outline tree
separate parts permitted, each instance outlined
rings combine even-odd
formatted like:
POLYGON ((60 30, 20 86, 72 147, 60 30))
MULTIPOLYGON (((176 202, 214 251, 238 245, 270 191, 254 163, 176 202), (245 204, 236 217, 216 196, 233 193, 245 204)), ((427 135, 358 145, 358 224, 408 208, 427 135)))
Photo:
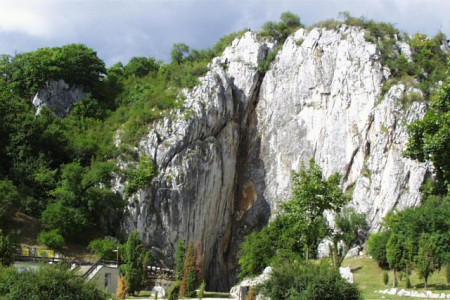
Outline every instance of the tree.
POLYGON ((359 239, 363 239, 361 236, 367 228, 367 222, 363 214, 357 214, 353 208, 344 208, 341 213, 337 214, 335 218, 335 222, 336 228, 332 234, 332 245, 330 245, 330 254, 332 258, 333 265, 339 268, 344 258, 350 248, 357 245, 359 239))
POLYGON ((94 253, 100 258, 107 260, 114 260, 117 258, 117 254, 114 252, 118 250, 117 249, 119 245, 118 243, 110 239, 95 239, 97 240, 93 240, 89 243, 88 248, 92 253, 94 253))
POLYGON ((329 230, 324 219, 323 214, 325 210, 333 211, 339 213, 342 207, 350 201, 349 197, 343 194, 339 186, 341 176, 337 173, 331 175, 328 179, 324 179, 320 168, 312 158, 310 161, 310 167, 307 171, 303 163, 299 172, 293 172, 292 177, 293 187, 291 199, 281 205, 282 210, 300 227, 304 236, 305 254, 306 261, 310 258, 311 247, 320 240, 329 235, 329 230))
POLYGON ((125 273, 125 277, 127 281, 128 287, 128 291, 131 295, 135 295, 135 293, 140 291, 143 287, 146 279, 145 275, 145 271, 146 271, 143 267, 143 259, 145 254, 141 240, 138 231, 133 231, 129 236, 125 246, 124 260, 127 264, 122 265, 123 270, 125 273))
POLYGON ((450 182, 450 160, 447 151, 450 147, 450 81, 450 60, 448 63, 447 77, 440 90, 438 97, 434 99, 430 102, 430 108, 426 113, 423 119, 412 123, 408 128, 409 139, 405 155, 411 158, 416 159, 422 162, 429 160, 434 164, 436 175, 436 179, 440 187, 438 188, 441 193, 447 193, 446 187, 450 182))
POLYGON ((191 241, 188 246, 186 253, 184 264, 184 272, 182 282, 181 280, 180 294, 186 296, 191 297, 195 295, 195 290, 197 286, 198 282, 198 275, 196 267, 196 262, 193 242, 191 241))
POLYGON ((175 275, 176 279, 181 281, 183 277, 184 273, 183 270, 185 257, 186 249, 186 241, 184 240, 178 240, 176 244, 175 261, 175 275))
POLYGON ((16 252, 15 245, 11 240, 9 235, 7 235, 3 234, 2 230, 0 230, 0 266, 9 266, 13 264, 14 262, 15 254, 16 252))
POLYGON ((171 59, 173 63, 179 64, 183 61, 184 57, 188 55, 189 53, 189 46, 183 43, 175 43, 171 51, 171 59))
POLYGON ((389 264, 390 269, 394 270, 393 281, 393 287, 397 287, 397 280, 396 276, 397 272, 406 268, 408 264, 408 259, 410 256, 410 251, 412 250, 407 247, 410 243, 408 241, 405 237, 394 232, 390 236, 386 246, 386 257, 389 264))
POLYGON ((243 279, 248 276, 255 276, 259 274, 276 259, 278 255, 283 256, 287 255, 290 256, 295 255, 301 257, 303 254, 302 233, 296 225, 295 220, 285 215, 277 215, 275 219, 264 227, 259 231, 255 231, 246 236, 239 252, 239 263, 240 269, 239 278, 243 279))
POLYGON ((149 74, 155 77, 158 72, 160 65, 161 64, 154 59, 155 58, 137 57, 132 57, 128 63, 124 68, 124 75, 128 77, 129 76, 134 75, 138 77, 143 77, 149 75, 149 74))
POLYGON ((381 231, 377 233, 372 233, 369 237, 367 244, 369 254, 377 261, 379 266, 384 269, 389 268, 389 264, 386 257, 386 249, 389 239, 391 232, 389 231, 381 231))
POLYGON ((422 233, 420 237, 419 244, 419 250, 415 260, 416 264, 416 268, 420 277, 424 279, 425 283, 425 288, 427 288, 428 282, 428 277, 436 270, 440 268, 439 257, 437 253, 438 250, 435 241, 436 236, 433 236, 427 233, 422 233))
POLYGON ((16 187, 11 181, 7 180, 0 180, 0 228, 3 223, 6 220, 12 215, 15 209, 19 206, 20 200, 20 196, 16 187))
POLYGON ((291 12, 287 11, 289 12, 283 12, 280 17, 281 21, 289 27, 294 28, 302 26, 301 22, 300 24, 300 20, 299 16, 296 15, 291 12))

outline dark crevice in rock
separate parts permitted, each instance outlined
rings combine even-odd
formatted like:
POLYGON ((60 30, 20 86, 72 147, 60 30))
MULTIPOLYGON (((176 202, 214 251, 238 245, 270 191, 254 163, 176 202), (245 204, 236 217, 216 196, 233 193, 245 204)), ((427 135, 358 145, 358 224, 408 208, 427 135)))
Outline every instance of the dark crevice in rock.
POLYGON ((342 178, 342 182, 346 182, 350 173, 354 160, 354 159, 360 148, 359 147, 355 149, 354 150, 352 154, 349 162, 345 168, 345 172, 343 177, 342 178))

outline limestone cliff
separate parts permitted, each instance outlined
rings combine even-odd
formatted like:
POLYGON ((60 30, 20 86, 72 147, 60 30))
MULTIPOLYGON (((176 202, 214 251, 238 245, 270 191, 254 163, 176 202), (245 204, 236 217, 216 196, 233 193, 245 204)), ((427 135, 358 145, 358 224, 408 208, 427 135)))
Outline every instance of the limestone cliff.
POLYGON ((128 231, 137 228, 147 244, 156 246, 171 256, 178 238, 201 242, 204 254, 204 268, 209 288, 227 290, 235 280, 237 265, 236 255, 244 236, 277 210, 279 201, 288 200, 290 193, 290 172, 314 156, 326 175, 336 172, 343 174, 342 187, 354 196, 352 205, 365 214, 372 228, 376 229, 382 217, 390 210, 415 205, 420 202, 419 187, 430 171, 428 166, 402 157, 407 138, 406 125, 422 116, 426 106, 418 101, 406 106, 399 100, 410 90, 402 84, 396 85, 381 99, 381 88, 390 72, 381 65, 379 53, 375 45, 365 41, 363 30, 343 25, 337 30, 315 29, 308 32, 302 29, 286 40, 267 73, 263 75, 257 71, 258 64, 275 47, 272 43, 262 40, 254 33, 248 32, 226 49, 223 55, 213 60, 209 71, 192 91, 184 91, 186 98, 184 107, 152 126, 147 136, 140 141, 139 150, 154 159, 159 173, 147 187, 134 195, 125 227, 128 231))
POLYGON ((47 81, 45 87, 39 90, 33 98, 32 103, 36 110, 36 115, 40 114, 42 107, 46 107, 50 109, 51 112, 58 116, 62 117, 67 115, 75 102, 86 99, 88 95, 81 86, 76 85, 70 86, 64 80, 60 79, 61 80, 51 80, 47 81))

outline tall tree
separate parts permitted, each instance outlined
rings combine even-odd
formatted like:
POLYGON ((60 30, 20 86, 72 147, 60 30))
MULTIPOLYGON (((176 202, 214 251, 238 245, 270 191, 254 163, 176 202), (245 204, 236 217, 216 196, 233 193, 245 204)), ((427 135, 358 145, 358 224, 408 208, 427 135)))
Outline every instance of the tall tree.
POLYGON ((3 234, 2 230, 0 230, 0 266, 9 266, 13 264, 14 262, 15 253, 16 249, 15 248, 15 244, 13 243, 8 235, 3 234))
POLYGON ((447 77, 440 90, 439 95, 430 101, 430 108, 426 113, 423 119, 412 123, 408 128, 410 138, 407 147, 406 155, 422 162, 429 160, 434 164, 438 186, 439 193, 447 193, 447 187, 450 182, 450 160, 448 154, 448 150, 450 147, 450 98, 450 60, 448 66, 447 77))
POLYGON ((195 290, 197 286, 198 282, 198 275, 196 266, 196 262, 194 246, 193 242, 191 241, 188 246, 186 253, 184 264, 184 271, 183 278, 181 284, 180 290, 180 294, 186 296, 191 297, 195 295, 195 290))
POLYGON ((436 238, 427 233, 423 233, 420 237, 419 244, 419 250, 415 260, 416 264, 416 268, 420 277, 424 279, 425 285, 426 289, 428 285, 428 279, 430 275, 440 267, 439 256, 437 253, 438 249, 436 244, 434 240, 436 238))
POLYGON ((145 270, 143 267, 144 262, 143 261, 145 253, 143 247, 138 231, 133 231, 129 236, 127 242, 125 246, 124 261, 127 263, 122 266, 122 268, 125 273, 125 277, 128 284, 128 291, 131 295, 135 295, 135 293, 140 291, 143 287, 146 279, 145 274, 145 270))
POLYGON ((367 229, 367 222, 363 214, 359 214, 352 208, 344 208, 341 213, 337 214, 335 218, 335 223, 336 227, 332 234, 332 245, 330 245, 330 254, 334 266, 339 267, 350 248, 357 245, 359 240, 363 240, 362 234, 364 234, 367 229))
POLYGON ((280 205, 287 216, 295 220, 296 226, 301 227, 301 231, 304 235, 305 257, 308 260, 310 256, 311 247, 330 233, 329 229, 323 216, 325 210, 333 211, 338 213, 344 205, 350 201, 349 197, 343 194, 339 186, 341 176, 337 173, 333 174, 327 179, 325 179, 320 168, 312 157, 309 164, 309 169, 308 171, 303 163, 299 172, 292 172, 292 179, 293 187, 291 200, 280 205))

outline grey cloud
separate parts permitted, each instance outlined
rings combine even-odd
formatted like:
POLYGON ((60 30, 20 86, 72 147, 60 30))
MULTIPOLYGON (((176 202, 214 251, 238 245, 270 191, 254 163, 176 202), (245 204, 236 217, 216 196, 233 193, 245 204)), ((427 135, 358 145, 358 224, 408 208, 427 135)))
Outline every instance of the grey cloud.
MULTIPOLYGON (((264 1, 249 0, 243 1, 232 0, 218 1, 187 0, 109 1, 39 1, 40 6, 33 6, 32 10, 53 29, 47 36, 36 36, 22 31, 6 32, 0 27, 0 53, 12 54, 16 51, 23 52, 46 46, 51 47, 71 43, 83 43, 97 51, 99 56, 110 66, 118 61, 126 62, 133 56, 149 56, 168 61, 171 47, 175 42, 183 42, 194 48, 201 49, 212 46, 221 36, 245 28, 259 29, 265 21, 278 19, 282 12, 289 10, 299 15, 304 23, 308 25, 329 18, 336 18, 338 12, 346 10, 355 16, 362 16, 396 24, 401 29, 413 33, 420 31, 433 36, 439 29, 446 33, 450 33, 450 22, 447 17, 447 13, 450 9, 450 1, 443 0, 417 1, 398 0, 394 1, 370 0, 264 1)), ((26 2, 17 1, 17 8, 26 9, 26 2)), ((13 7, 11 3, 7 7, 13 7)))

